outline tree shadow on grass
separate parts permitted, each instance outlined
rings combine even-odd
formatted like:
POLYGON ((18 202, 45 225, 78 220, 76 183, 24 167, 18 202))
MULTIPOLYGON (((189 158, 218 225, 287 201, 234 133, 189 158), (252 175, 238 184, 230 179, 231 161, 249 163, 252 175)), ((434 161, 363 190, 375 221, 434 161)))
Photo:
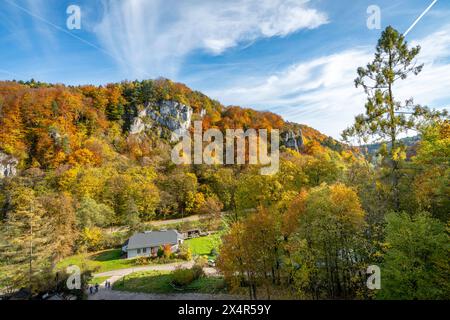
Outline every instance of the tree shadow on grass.
POLYGON ((217 277, 202 277, 194 281, 190 284, 182 288, 176 288, 172 283, 173 279, 171 273, 161 272, 138 272, 124 278, 126 279, 117 281, 114 285, 115 290, 133 292, 161 294, 186 293, 226 293, 224 279, 217 277))
POLYGON ((114 289, 121 291, 137 292, 150 293, 173 293, 174 290, 170 284, 172 280, 171 274, 161 273, 147 273, 138 273, 134 274, 130 277, 125 277, 124 281, 119 281, 114 284, 114 289))
POLYGON ((122 255, 122 253, 120 249, 113 249, 115 250, 110 250, 99 253, 93 256, 92 255, 92 260, 101 262, 115 260, 121 259, 122 255))

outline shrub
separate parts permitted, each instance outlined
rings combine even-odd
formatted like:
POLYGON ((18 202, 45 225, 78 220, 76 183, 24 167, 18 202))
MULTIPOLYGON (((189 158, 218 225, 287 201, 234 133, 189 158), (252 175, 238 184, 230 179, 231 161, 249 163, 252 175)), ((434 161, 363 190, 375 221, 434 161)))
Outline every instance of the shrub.
POLYGON ((198 279, 203 276, 204 276, 204 272, 202 266, 195 264, 191 269, 191 270, 193 273, 194 279, 198 279))
POLYGON ((177 268, 177 269, 173 271, 172 276, 172 282, 174 285, 182 287, 190 284, 204 275, 203 268, 200 266, 196 264, 190 269, 177 268))
POLYGON ((186 286, 190 284, 195 280, 194 277, 194 272, 190 269, 183 269, 181 268, 174 270, 172 274, 172 283, 178 286, 186 286))
POLYGON ((157 257, 160 258, 164 256, 164 249, 161 247, 160 246, 157 253, 157 257))
POLYGON ((188 244, 184 243, 180 246, 179 258, 183 259, 184 260, 188 261, 192 260, 192 251, 188 244))
POLYGON ((169 259, 172 253, 171 250, 171 246, 169 245, 165 245, 163 249, 163 253, 165 258, 168 259, 169 259))
POLYGON ((148 265, 149 263, 149 258, 147 257, 141 256, 137 258, 136 259, 136 264, 139 265, 148 265))
POLYGON ((208 264, 208 257, 206 256, 199 256, 196 260, 196 265, 199 265, 201 267, 206 267, 208 264))
POLYGON ((156 264, 166 264, 173 263, 174 261, 174 260, 170 258, 165 258, 164 256, 160 258, 154 258, 152 262, 156 264))

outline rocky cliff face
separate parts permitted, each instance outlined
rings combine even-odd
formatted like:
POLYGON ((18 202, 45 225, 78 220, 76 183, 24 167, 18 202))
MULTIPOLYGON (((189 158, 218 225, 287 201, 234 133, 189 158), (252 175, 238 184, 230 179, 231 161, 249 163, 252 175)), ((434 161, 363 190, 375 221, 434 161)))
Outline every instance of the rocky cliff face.
POLYGON ((190 107, 174 101, 164 101, 157 104, 148 104, 144 109, 139 112, 137 117, 134 120, 130 130, 130 134, 138 134, 150 129, 157 129, 156 127, 161 126, 167 129, 176 135, 181 136, 188 132, 192 119, 193 111, 190 107))
POLYGON ((8 155, 1 152, 0 153, 0 178, 8 177, 16 175, 17 171, 18 160, 13 157, 8 155))
POLYGON ((282 133, 281 136, 281 144, 288 148, 292 149, 296 151, 300 151, 301 148, 304 144, 303 135, 301 129, 299 129, 299 130, 295 132, 292 130, 287 131, 282 133))
MULTIPOLYGON (((188 132, 192 121, 193 111, 191 107, 182 104, 175 101, 163 101, 157 104, 153 103, 147 104, 145 108, 138 112, 138 116, 133 119, 130 129, 130 134, 139 134, 151 130, 164 137, 166 137, 174 141, 188 132)), ((302 130, 297 128, 296 130, 290 129, 281 134, 281 144, 288 148, 298 151, 300 151, 304 143, 302 130)), ((207 112, 203 110, 199 114, 202 118, 207 112)))

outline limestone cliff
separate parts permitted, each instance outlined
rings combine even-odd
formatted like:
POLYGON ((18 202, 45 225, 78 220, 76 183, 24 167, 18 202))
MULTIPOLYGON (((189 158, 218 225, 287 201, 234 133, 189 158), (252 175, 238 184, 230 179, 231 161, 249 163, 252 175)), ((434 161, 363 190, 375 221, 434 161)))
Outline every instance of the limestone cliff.
POLYGON ((193 110, 189 106, 173 101, 164 101, 157 104, 151 103, 147 104, 146 107, 138 112, 138 116, 134 119, 130 129, 130 134, 138 134, 150 129, 158 130, 158 127, 163 127, 176 135, 181 136, 188 132, 189 128, 190 128, 193 114, 193 110))
POLYGON ((18 160, 11 156, 0 152, 0 178, 8 177, 16 175, 17 171, 18 160))
POLYGON ((296 151, 300 151, 301 147, 304 145, 304 141, 302 131, 301 129, 296 130, 298 131, 290 130, 286 131, 281 134, 281 144, 288 148, 292 149, 296 151))

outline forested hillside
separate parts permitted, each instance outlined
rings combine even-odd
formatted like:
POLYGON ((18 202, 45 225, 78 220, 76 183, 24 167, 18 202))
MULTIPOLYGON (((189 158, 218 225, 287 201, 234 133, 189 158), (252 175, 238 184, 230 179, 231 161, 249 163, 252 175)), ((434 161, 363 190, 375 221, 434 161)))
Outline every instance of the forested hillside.
MULTIPOLYGON (((405 145, 407 158, 411 158, 411 157, 415 156, 417 147, 420 142, 421 138, 420 136, 414 136, 412 137, 408 137, 401 139, 402 144, 405 145)), ((383 151, 383 149, 388 149, 389 145, 385 143, 373 143, 375 144, 364 145, 360 147, 361 152, 368 156, 372 157, 376 157, 379 153, 383 151)))
POLYGON ((377 79, 374 95, 368 94, 367 114, 356 117, 355 124, 343 133, 345 137, 380 136, 390 140, 391 148, 382 152, 376 162, 372 162, 354 149, 304 125, 286 122, 278 115, 235 106, 227 107, 184 85, 164 79, 129 82, 99 86, 66 86, 35 82, 0 82, 0 288, 17 289, 26 286, 38 293, 50 287, 58 261, 75 253, 90 252, 118 246, 123 239, 110 232, 115 227, 125 227, 128 233, 143 229, 146 222, 195 214, 226 215, 218 228, 223 236, 217 267, 223 273, 230 292, 247 290, 251 298, 355 299, 386 298, 429 299, 450 298, 448 254, 449 193, 450 125, 446 114, 415 106, 414 117, 407 119, 394 113, 401 105, 391 96, 383 96, 379 88, 394 82, 393 74, 400 74, 403 81, 407 74, 420 72, 408 67, 421 49, 409 49, 402 36, 388 27, 377 48, 378 52, 395 50, 398 69, 390 70, 393 61, 379 60, 386 55, 377 55, 374 64, 358 70, 357 84, 369 91, 366 79, 377 79), (261 175, 257 165, 175 165, 170 158, 173 142, 168 134, 174 129, 191 131, 194 120, 201 120, 205 129, 279 129, 281 133, 280 170, 274 175, 261 175), (396 135, 409 128, 419 131, 422 138, 413 157, 406 157, 405 147, 396 135), (382 273, 382 290, 372 291, 366 285, 368 265, 380 266, 382 273))

